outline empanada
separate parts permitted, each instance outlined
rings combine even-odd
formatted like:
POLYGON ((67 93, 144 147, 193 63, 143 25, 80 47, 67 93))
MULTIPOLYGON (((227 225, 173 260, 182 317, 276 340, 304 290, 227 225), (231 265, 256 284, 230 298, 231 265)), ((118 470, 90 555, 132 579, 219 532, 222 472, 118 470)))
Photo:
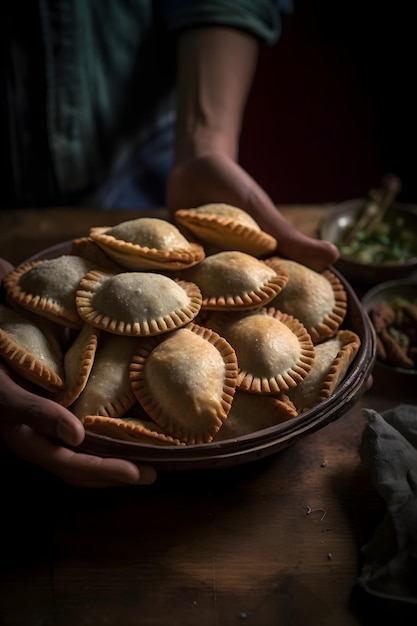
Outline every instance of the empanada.
POLYGON ((136 399, 131 388, 129 371, 131 360, 137 344, 135 339, 107 333, 100 333, 100 337, 89 376, 83 389, 76 400, 69 408, 82 422, 87 415, 102 415, 110 417, 121 417, 134 405, 136 399))
POLYGON ((202 293, 202 309, 219 310, 230 310, 259 308, 263 306, 279 294, 288 281, 288 275, 285 269, 275 270, 266 265, 263 261, 245 253, 237 251, 224 251, 206 257, 201 263, 183 272, 184 277, 198 285, 202 293))
POLYGON ((237 377, 237 365, 236 354, 226 340, 210 329, 191 323, 184 327, 162 336, 140 343, 131 363, 131 381, 133 390, 138 401, 154 421, 168 434, 184 443, 193 444, 210 442, 228 415, 236 387, 237 377))
POLYGON ((73 342, 69 347, 64 355, 65 389, 57 394, 54 398, 55 401, 66 407, 72 404, 78 397, 85 387, 93 365, 97 348, 100 330, 86 323, 85 322, 73 342))
POLYGON ((351 330, 339 330, 334 336, 315 345, 315 358, 312 369, 301 383, 294 388, 288 391, 288 395, 296 407, 299 413, 315 406, 329 397, 340 384, 360 347, 360 337, 351 330))
POLYGON ((55 392, 65 387, 65 380, 63 364, 63 354, 60 346, 56 341, 54 335, 47 336, 38 326, 19 313, 0 303, 0 355, 10 368, 27 380, 51 392, 55 392))
POLYGON ((73 255, 62 255, 52 259, 33 261, 28 262, 16 268, 4 277, 4 283, 8 298, 21 307, 62 325, 77 329, 82 327, 83 322, 76 309, 75 298, 76 291, 81 280, 86 273, 97 266, 93 261, 73 255))
POLYGON ((271 300, 270 305, 299 319, 311 336, 315 344, 335 334, 345 317, 347 309, 347 294, 341 282, 334 272, 329 269, 319 273, 293 260, 282 259, 278 257, 271 257, 264 262, 277 272, 284 270, 289 274, 288 282, 276 297, 271 300))
POLYGON ((277 240, 272 236, 262 230, 254 219, 245 211, 237 207, 223 203, 211 203, 194 208, 177 210, 174 216, 175 220, 193 234, 212 253, 224 250, 237 250, 258 257, 273 253, 277 246, 277 240))
POLYGON ((133 442, 139 444, 144 444, 160 446, 173 445, 185 445, 177 439, 165 433, 163 429, 154 422, 150 420, 142 420, 137 418, 126 416, 122 418, 115 418, 95 415, 85 417, 83 422, 86 430, 115 439, 133 442))
POLYGON ((93 326, 114 334, 136 336, 155 335, 173 330, 190 322, 200 311, 202 299, 201 291, 194 283, 172 279, 162 274, 147 272, 123 272, 115 275, 96 270, 88 273, 81 282, 76 294, 76 305, 79 316, 93 326))
POLYGON ((233 399, 232 406, 226 420, 221 427, 212 441, 221 441, 233 439, 275 426, 291 419, 298 415, 297 411, 293 403, 287 395, 271 396, 255 394, 250 394, 243 392, 237 389, 233 399))
POLYGON ((122 222, 113 227, 94 227, 90 229, 89 236, 105 251, 107 255, 124 268, 135 271, 160 270, 168 271, 179 270, 189 267, 201 261, 205 256, 204 248, 200 244, 188 241, 174 224, 162 219, 150 217, 143 217, 122 222))
POLYGON ((314 347, 310 336, 303 325, 296 318, 272 308, 264 308, 260 310, 231 314, 213 314, 206 323, 227 340, 236 351, 239 369, 238 380, 238 389, 248 392, 266 394, 277 394, 285 392, 300 383, 311 369, 314 359, 314 347))

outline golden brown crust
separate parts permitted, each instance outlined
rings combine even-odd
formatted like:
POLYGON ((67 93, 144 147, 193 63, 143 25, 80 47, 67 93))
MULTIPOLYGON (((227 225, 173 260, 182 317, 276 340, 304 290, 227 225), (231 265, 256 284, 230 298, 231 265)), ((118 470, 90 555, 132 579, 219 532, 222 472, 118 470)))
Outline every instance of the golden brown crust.
POLYGON ((81 280, 86 273, 96 266, 89 260, 73 255, 63 255, 52 259, 32 261, 20 266, 9 273, 4 279, 7 297, 21 307, 62 325, 77 329, 82 327, 82 321, 76 309, 75 302, 75 294, 81 280))
POLYGON ((90 260, 98 269, 102 269, 114 273, 124 271, 124 268, 110 258, 102 248, 89 236, 77 238, 71 241, 70 254, 76 255, 90 260))
POLYGON ((226 420, 212 441, 221 441, 233 439, 269 428, 292 419, 298 415, 297 411, 293 403, 287 395, 272 396, 252 394, 241 391, 238 388, 234 396, 231 409, 226 420))
POLYGON ((121 417, 134 405, 136 400, 130 385, 129 370, 131 360, 136 347, 136 341, 129 337, 124 337, 107 333, 101 333, 91 370, 87 381, 82 391, 70 408, 73 413, 83 422, 86 415, 101 415, 111 417, 121 417))
POLYGON ((87 431, 115 439, 133 442, 139 444, 159 446, 165 446, 170 445, 174 446, 185 445, 177 439, 165 433, 158 425, 151 421, 144 421, 137 418, 130 417, 116 418, 94 415, 84 417, 84 426, 87 431))
POLYGON ((345 317, 347 309, 347 295, 342 283, 333 271, 327 269, 319 273, 295 261, 273 257, 264 261, 266 264, 277 271, 283 269, 287 271, 289 278, 285 287, 269 304, 274 307, 299 319, 310 334, 315 344, 335 334, 339 328, 345 317))
POLYGON ((230 408, 236 387, 237 375, 237 362, 235 353, 226 340, 210 329, 191 323, 186 326, 160 338, 156 337, 140 344, 132 360, 131 369, 131 380, 132 388, 138 401, 149 415, 166 433, 183 442, 191 444, 210 442, 226 418, 230 408))
POLYGON ((0 356, 9 366, 13 370, 27 380, 51 392, 55 392, 65 387, 65 381, 63 365, 63 355, 60 347, 52 335, 48 336, 36 325, 17 312, 4 305, 0 304, 0 356))
POLYGON ((315 345, 315 358, 313 367, 305 379, 295 388, 287 393, 300 413, 315 406, 329 397, 340 384, 360 347, 360 337, 351 330, 339 330, 334 336, 315 345))
POLYGON ((8 300, 7 317, 0 312, 0 355, 20 374, 48 391, 54 400, 70 408, 90 432, 143 445, 168 446, 203 444, 248 435, 261 429, 271 428, 328 398, 340 383, 361 344, 357 337, 340 328, 347 309, 347 295, 336 274, 329 269, 319 274, 294 262, 275 257, 262 261, 260 247, 249 252, 240 249, 214 250, 222 238, 229 246, 236 236, 246 246, 268 240, 247 214, 239 216, 240 210, 228 205, 216 205, 216 211, 209 207, 185 211, 213 239, 203 246, 184 237, 178 229, 164 220, 131 220, 112 227, 93 227, 90 236, 73 240, 70 255, 28 263, 12 272, 4 279, 8 300), (9 316, 20 312, 39 337, 33 350, 11 332, 9 316), (52 356, 43 360, 45 345, 52 356), (314 386, 314 400, 306 391, 314 386), (47 332, 54 325, 60 334, 47 332))
POLYGON ((188 241, 180 232, 176 226, 163 219, 146 217, 125 221, 113 227, 94 227, 90 229, 90 237, 105 251, 107 255, 124 268, 135 271, 161 270, 166 271, 180 270, 191 266, 201 261, 205 256, 204 248, 200 244, 188 241))
POLYGON ((65 389, 54 397, 55 401, 66 407, 70 406, 79 396, 85 387, 93 365, 98 343, 100 331, 85 322, 76 338, 66 352, 64 358, 64 362, 65 380, 66 384, 65 389))
POLYGON ((263 261, 245 253, 237 251, 224 251, 206 257, 201 263, 183 273, 184 277, 198 285, 202 293, 202 309, 213 310, 245 310, 262 307, 280 293, 288 281, 288 274, 284 269, 277 271, 267 266, 263 261))
POLYGON ((225 250, 237 250, 258 257, 264 256, 273 253, 277 246, 277 240, 272 236, 261 230, 258 224, 248 213, 237 207, 222 203, 211 203, 195 208, 177 210, 174 217, 179 224, 187 229, 200 240, 203 245, 218 251, 225 250))
POLYGON ((238 389, 252 393, 271 394, 284 393, 301 382, 311 369, 314 359, 314 347, 310 336, 303 325, 295 318, 272 307, 250 312, 227 314, 215 314, 207 320, 207 325, 213 328, 229 342, 236 351, 239 366, 238 389))
POLYGON ((115 334, 133 336, 149 336, 171 331, 190 322, 200 311, 202 299, 200 290, 194 283, 172 279, 165 275, 147 272, 123 272, 115 275, 95 270, 88 273, 81 282, 76 295, 76 303, 78 314, 83 320, 96 327, 115 334))

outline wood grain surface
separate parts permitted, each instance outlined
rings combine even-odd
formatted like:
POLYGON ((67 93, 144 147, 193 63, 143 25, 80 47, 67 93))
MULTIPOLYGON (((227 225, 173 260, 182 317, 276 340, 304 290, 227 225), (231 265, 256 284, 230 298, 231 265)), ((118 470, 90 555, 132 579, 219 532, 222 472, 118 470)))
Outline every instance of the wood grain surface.
MULTIPOLYGON (((160 474, 155 485, 95 491, 73 489, 36 468, 29 467, 0 446, 2 541, 1 545, 0 626, 166 626, 231 626, 238 624, 261 626, 374 626, 383 616, 402 615, 396 608, 363 596, 356 588, 361 546, 372 536, 385 511, 362 466, 357 449, 366 423, 361 408, 368 407, 380 411, 403 402, 416 402, 416 392, 412 380, 394 379, 375 367, 372 386, 353 409, 336 421, 269 458, 231 469, 160 474)), ((0 216, 0 255, 16 263, 50 245, 85 234, 89 226, 114 224, 127 218, 125 213, 59 209, 55 210, 2 212, 0 216)), ((315 233, 324 207, 282 207, 283 211, 305 233, 315 233)))

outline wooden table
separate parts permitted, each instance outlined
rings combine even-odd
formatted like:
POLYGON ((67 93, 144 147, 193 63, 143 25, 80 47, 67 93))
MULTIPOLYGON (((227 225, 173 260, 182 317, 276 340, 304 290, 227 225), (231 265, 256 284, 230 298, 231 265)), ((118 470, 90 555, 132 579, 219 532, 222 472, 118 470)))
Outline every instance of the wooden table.
MULTIPOLYGON (((389 379, 381 370, 374 370, 374 385, 346 415, 273 457, 233 469, 193 473, 161 474, 154 485, 101 491, 75 490, 37 469, 28 467, 3 449, 1 454, 2 538, 1 548, 0 619, 1 626, 101 626, 232 626, 239 623, 258 626, 337 626, 374 625, 390 608, 368 599, 355 590, 360 548, 372 535, 385 511, 362 466, 357 452, 365 424, 361 409, 366 406, 380 411, 417 398, 412 382, 389 379)), ((52 244, 85 234, 90 226, 112 224, 132 217, 132 213, 60 209, 56 210, 4 212, 0 214, 0 255, 16 263, 52 244)), ((315 233, 324 207, 282 207, 282 211, 305 233, 315 233)))

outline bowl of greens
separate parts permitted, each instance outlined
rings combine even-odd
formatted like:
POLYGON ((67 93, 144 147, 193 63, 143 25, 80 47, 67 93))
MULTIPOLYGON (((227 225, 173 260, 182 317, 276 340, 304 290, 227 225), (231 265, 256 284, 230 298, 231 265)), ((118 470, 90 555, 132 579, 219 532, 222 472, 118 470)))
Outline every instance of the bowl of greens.
POLYGON ((385 281, 412 277, 417 274, 417 206, 398 202, 393 202, 378 220, 374 221, 370 230, 366 224, 362 229, 360 222, 367 200, 359 198, 346 201, 330 208, 319 226, 319 237, 332 242, 339 248, 340 257, 334 266, 352 283, 375 284, 385 281))

